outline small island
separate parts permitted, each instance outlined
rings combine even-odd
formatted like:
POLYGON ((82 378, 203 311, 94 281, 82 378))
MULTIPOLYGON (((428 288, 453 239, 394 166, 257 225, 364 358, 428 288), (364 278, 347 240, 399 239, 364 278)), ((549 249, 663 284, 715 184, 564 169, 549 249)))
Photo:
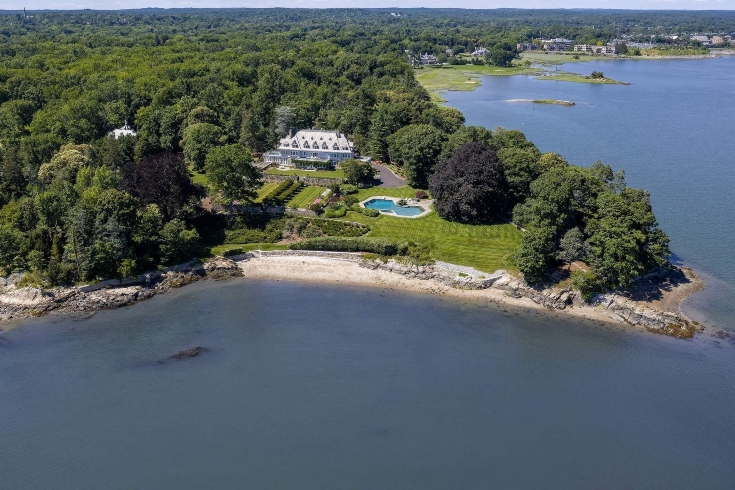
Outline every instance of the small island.
POLYGON ((537 104, 547 104, 551 105, 570 106, 575 106, 576 104, 575 102, 563 100, 543 99, 537 99, 532 101, 532 103, 537 104))
POLYGON ((630 85, 630 82, 622 82, 605 77, 602 72, 593 71, 590 75, 584 75, 568 72, 558 72, 550 71, 545 73, 541 76, 535 78, 538 80, 543 80, 560 81, 578 83, 605 84, 614 85, 630 85))

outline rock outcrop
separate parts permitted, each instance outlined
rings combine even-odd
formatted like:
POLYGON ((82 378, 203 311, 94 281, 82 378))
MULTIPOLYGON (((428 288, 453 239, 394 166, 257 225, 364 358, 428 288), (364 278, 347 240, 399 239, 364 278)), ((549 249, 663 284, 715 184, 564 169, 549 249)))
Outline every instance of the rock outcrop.
POLYGON ((501 270, 489 275, 484 275, 477 271, 471 274, 464 273, 438 266, 408 266, 394 260, 383 261, 377 260, 362 260, 360 267, 385 270, 420 280, 435 280, 454 288, 465 289, 487 289, 491 288, 504 291, 506 295, 516 298, 528 298, 540 305, 553 310, 561 310, 578 307, 590 307, 602 309, 612 320, 643 328, 650 331, 679 338, 691 338, 697 330, 696 326, 681 315, 675 313, 659 311, 617 294, 595 295, 588 304, 577 291, 563 288, 542 288, 530 286, 522 279, 501 270))
POLYGON ((42 316, 51 313, 87 313, 102 309, 117 308, 147 299, 159 293, 204 279, 220 279, 241 276, 242 272, 235 262, 229 259, 216 257, 203 263, 193 262, 141 275, 134 279, 120 280, 110 280, 87 286, 43 290, 39 288, 18 288, 13 284, 4 287, 0 292, 0 321, 42 316))

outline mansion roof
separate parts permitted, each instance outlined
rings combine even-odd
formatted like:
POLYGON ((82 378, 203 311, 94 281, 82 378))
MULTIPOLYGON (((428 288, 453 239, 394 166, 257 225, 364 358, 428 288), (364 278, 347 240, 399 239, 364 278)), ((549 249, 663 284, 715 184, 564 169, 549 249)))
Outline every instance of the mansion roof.
POLYGON ((317 150, 340 151, 353 151, 353 143, 347 139, 345 135, 337 131, 313 130, 300 130, 295 135, 281 139, 279 145, 279 149, 317 150))

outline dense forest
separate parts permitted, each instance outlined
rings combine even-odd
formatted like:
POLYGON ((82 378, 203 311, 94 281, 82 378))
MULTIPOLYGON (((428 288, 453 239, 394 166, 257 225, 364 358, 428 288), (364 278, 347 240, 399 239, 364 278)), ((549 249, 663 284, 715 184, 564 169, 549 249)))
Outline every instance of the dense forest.
MULTIPOLYGON (((528 278, 538 278, 556 261, 586 257, 595 269, 594 281, 626 286, 636 275, 664 261, 668 240, 657 227, 645 192, 626 188, 623 176, 600 164, 589 170, 568 166, 559 155, 543 155, 519 132, 466 127, 460 111, 435 105, 415 79, 405 53, 468 50, 479 44, 501 47, 539 36, 606 40, 621 34, 735 31, 735 12, 521 11, 397 10, 145 10, 112 12, 4 12, 0 22, 0 274, 26 269, 50 285, 129 275, 162 265, 178 263, 200 254, 223 218, 202 210, 200 199, 212 191, 243 202, 254 197, 260 176, 250 163, 253 156, 270 148, 291 129, 317 127, 340 130, 354 140, 358 152, 399 165, 415 188, 433 188, 449 202, 458 193, 442 187, 440 174, 453 179, 452 157, 478 141, 480 175, 496 175, 503 190, 492 198, 499 212, 492 216, 441 208, 441 198, 436 201, 443 218, 474 222, 511 218, 527 230, 516 262, 528 278), (127 122, 138 131, 135 137, 112 138, 107 133, 127 122), (190 171, 211 173, 210 189, 192 182, 190 171), (242 177, 230 193, 233 171, 242 177)), ((494 190, 486 190, 476 203, 485 203, 494 190)))

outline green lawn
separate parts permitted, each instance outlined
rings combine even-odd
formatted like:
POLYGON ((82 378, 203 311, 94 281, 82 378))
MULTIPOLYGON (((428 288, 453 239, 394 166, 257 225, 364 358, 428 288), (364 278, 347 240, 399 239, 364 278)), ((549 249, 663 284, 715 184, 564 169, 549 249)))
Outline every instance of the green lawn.
POLYGON ((256 204, 262 202, 262 197, 280 184, 279 182, 267 182, 259 189, 258 190, 258 196, 255 200, 256 204))
POLYGON ((342 169, 319 171, 293 170, 280 170, 273 168, 269 168, 266 173, 278 175, 296 175, 304 177, 323 178, 344 178, 344 173, 342 169))
POLYGON ((390 188, 372 187, 358 190, 357 197, 361 201, 373 196, 382 196, 406 198, 414 198, 417 190, 417 189, 407 186, 397 188, 390 188))
POLYGON ((287 204, 290 208, 306 208, 326 190, 326 187, 307 186, 294 196, 287 204))
POLYGON ((224 251, 236 248, 241 248, 245 252, 253 250, 283 250, 288 249, 288 244, 260 243, 248 243, 246 244, 225 244, 212 247, 210 252, 214 255, 221 255, 224 251))
POLYGON ((512 252, 520 245, 521 233, 512 224, 469 225, 450 222, 442 219, 435 213, 416 219, 399 218, 383 215, 376 218, 370 218, 355 212, 349 212, 344 219, 362 223, 372 227, 367 237, 382 237, 398 241, 411 240, 429 246, 435 259, 461 265, 470 266, 485 272, 493 272, 498 269, 505 269, 513 272, 517 271, 511 262, 512 252))

